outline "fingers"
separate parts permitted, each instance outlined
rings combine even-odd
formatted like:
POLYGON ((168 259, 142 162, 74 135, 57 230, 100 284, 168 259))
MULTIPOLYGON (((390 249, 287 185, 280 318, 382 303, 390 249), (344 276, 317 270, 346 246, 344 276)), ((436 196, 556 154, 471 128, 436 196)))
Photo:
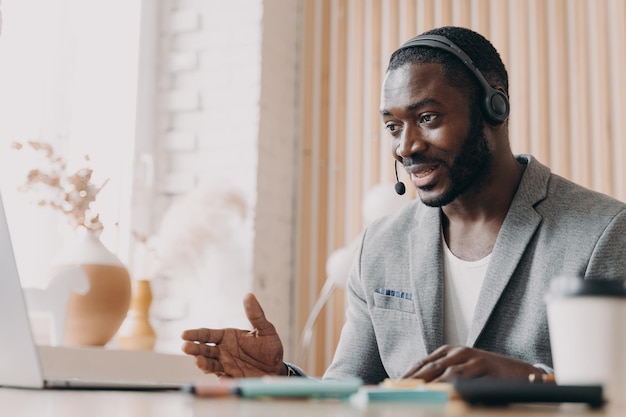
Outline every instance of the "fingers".
MULTIPOLYGON (((438 382, 447 381, 451 381, 457 379, 464 379, 486 377, 502 377, 511 378, 516 374, 517 363, 527 366, 523 362, 490 352, 486 352, 482 350, 468 347, 450 347, 446 346, 444 350, 445 355, 437 359, 427 363, 412 376, 415 378, 421 378, 427 381, 434 381, 438 382)), ((528 373, 524 373, 526 378, 528 373)))
POLYGON ((256 298, 253 294, 249 293, 244 298, 244 309, 247 317, 253 328, 255 329, 262 335, 275 332, 274 326, 265 318, 264 312, 261 306, 256 298))
POLYGON ((207 373, 212 373, 216 374, 220 376, 224 374, 224 369, 222 365, 219 361, 202 356, 196 356, 196 366, 204 372, 207 373))
POLYGON ((463 379, 488 377, 527 380, 530 373, 536 372, 536 368, 525 362, 503 355, 474 348, 462 347, 443 346, 419 362, 405 374, 402 378, 418 378, 430 382, 436 382, 451 381, 457 379, 463 379))
POLYGON ((197 356, 202 356, 213 359, 219 359, 219 348, 216 346, 211 346, 209 345, 190 342, 185 342, 182 347, 183 352, 190 355, 197 356))
POLYGON ((422 378, 421 376, 417 376, 424 367, 437 367, 437 365, 432 365, 437 361, 445 357, 448 353, 450 346, 444 345, 437 349, 432 353, 421 360, 415 365, 407 371, 405 373, 401 378, 422 378))
POLYGON ((488 370, 481 351, 466 347, 444 345, 423 359, 415 366, 405 374, 404 378, 415 378, 422 379, 428 382, 435 381, 449 381, 460 378, 473 378, 485 375, 488 370))
POLYGON ((224 334, 224 329, 211 329, 202 328, 198 329, 193 329, 185 330, 182 334, 182 339, 188 341, 192 342, 209 343, 213 343, 218 344, 222 341, 224 334))
POLYGON ((196 366, 205 373, 214 373, 221 376, 224 372, 224 368, 219 359, 219 347, 187 341, 182 346, 183 352, 190 355, 196 356, 196 366))
MULTIPOLYGON (((255 296, 251 292, 244 297, 244 307, 246 315, 255 333, 261 332, 261 334, 274 333, 275 331, 274 327, 265 317, 263 310, 255 296)), ((227 329, 214 329, 200 328, 185 330, 182 334, 182 339, 190 342, 209 343, 220 344, 227 329)))
POLYGON ((467 374, 467 367, 474 367, 471 363, 472 356, 474 351, 471 348, 444 346, 438 350, 441 350, 438 357, 428 363, 416 373, 416 377, 423 378, 429 382, 438 378, 450 378, 462 369, 464 369, 467 374), (461 367, 463 364, 465 368, 461 367))
POLYGON ((431 380, 431 382, 449 382, 460 379, 466 379, 477 378, 483 376, 481 370, 475 366, 475 364, 470 361, 469 362, 456 365, 452 365, 445 368, 444 372, 437 377, 431 380))

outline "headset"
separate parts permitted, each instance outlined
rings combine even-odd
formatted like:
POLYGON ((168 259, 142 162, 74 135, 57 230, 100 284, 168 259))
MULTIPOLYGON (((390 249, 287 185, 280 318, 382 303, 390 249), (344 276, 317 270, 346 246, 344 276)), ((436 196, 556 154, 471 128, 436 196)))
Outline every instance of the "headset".
POLYGON ((493 124, 501 124, 507 119, 510 109, 509 101, 506 95, 501 91, 496 89, 489 85, 487 81, 468 55, 459 47, 444 36, 434 35, 419 35, 409 40, 394 52, 394 54, 399 51, 405 49, 418 46, 425 46, 440 49, 448 52, 457 57, 475 76, 482 86, 485 96, 482 104, 483 114, 486 120, 493 124))

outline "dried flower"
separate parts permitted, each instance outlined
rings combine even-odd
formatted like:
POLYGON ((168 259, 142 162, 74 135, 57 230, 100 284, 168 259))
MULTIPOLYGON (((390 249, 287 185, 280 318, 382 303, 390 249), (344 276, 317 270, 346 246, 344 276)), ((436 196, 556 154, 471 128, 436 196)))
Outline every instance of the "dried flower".
MULTIPOLYGON (((102 230, 103 226, 97 213, 92 213, 90 206, 107 181, 99 186, 92 183, 92 168, 82 167, 73 172, 68 172, 68 167, 64 158, 56 154, 53 147, 47 143, 30 141, 26 144, 37 152, 41 152, 49 163, 47 169, 34 168, 28 174, 25 184, 20 188, 24 191, 37 191, 43 195, 36 201, 39 206, 49 206, 66 214, 74 227, 82 226, 90 230, 98 231, 102 230)), ((14 142, 12 148, 19 151, 25 147, 22 143, 14 142)), ((83 159, 89 163, 89 156, 85 155, 83 159)))

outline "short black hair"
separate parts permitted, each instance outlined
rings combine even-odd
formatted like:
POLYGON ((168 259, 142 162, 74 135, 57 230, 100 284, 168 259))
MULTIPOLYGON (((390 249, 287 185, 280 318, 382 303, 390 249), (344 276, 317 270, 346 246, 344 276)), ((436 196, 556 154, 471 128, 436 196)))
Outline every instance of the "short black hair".
MULTIPOLYGON (((444 36, 464 51, 471 59, 490 85, 494 87, 501 87, 508 97, 508 74, 499 54, 493 45, 483 36, 467 28, 451 26, 446 26, 422 33, 426 35, 433 35, 444 36)), ((454 55, 441 49, 424 46, 416 46, 397 50, 391 56, 387 71, 396 69, 408 63, 418 64, 435 63, 442 65, 442 70, 448 81, 449 85, 466 90, 471 100, 481 100, 482 87, 472 72, 454 55)))

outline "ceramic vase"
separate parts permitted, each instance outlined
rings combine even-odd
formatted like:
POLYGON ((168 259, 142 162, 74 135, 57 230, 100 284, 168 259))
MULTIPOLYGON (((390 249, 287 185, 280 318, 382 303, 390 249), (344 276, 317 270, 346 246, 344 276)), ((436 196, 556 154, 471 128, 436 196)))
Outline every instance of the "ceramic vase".
POLYGON ((64 249, 54 262, 54 269, 81 266, 87 276, 89 283, 89 290, 84 294, 72 293, 68 303, 64 331, 63 344, 69 346, 104 346, 112 339, 120 327, 128 311, 131 297, 131 280, 127 269, 119 259, 101 243, 99 232, 79 227, 69 243, 65 245, 64 249))
POLYGON ((153 350, 156 342, 156 334, 150 322, 149 312, 153 296, 152 297, 151 282, 148 280, 138 280, 134 282, 130 308, 126 317, 118 333, 118 344, 121 349, 130 350, 153 350))

